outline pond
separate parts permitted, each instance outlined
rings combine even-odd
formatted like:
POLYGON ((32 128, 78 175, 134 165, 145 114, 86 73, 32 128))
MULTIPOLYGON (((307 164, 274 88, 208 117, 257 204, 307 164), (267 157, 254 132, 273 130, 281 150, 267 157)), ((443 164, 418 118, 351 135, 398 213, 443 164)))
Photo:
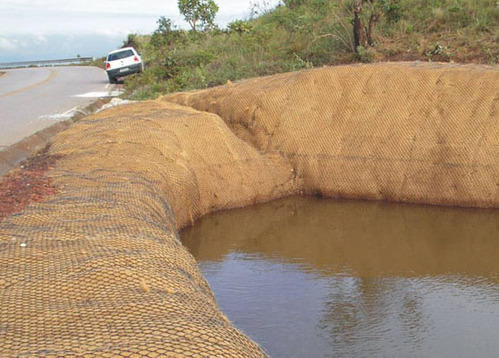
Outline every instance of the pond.
POLYGON ((499 210, 464 209, 371 202, 322 200, 314 198, 293 197, 255 206, 209 215, 181 233, 182 241, 196 259, 222 310, 235 325, 259 344, 273 357, 499 357, 499 210))

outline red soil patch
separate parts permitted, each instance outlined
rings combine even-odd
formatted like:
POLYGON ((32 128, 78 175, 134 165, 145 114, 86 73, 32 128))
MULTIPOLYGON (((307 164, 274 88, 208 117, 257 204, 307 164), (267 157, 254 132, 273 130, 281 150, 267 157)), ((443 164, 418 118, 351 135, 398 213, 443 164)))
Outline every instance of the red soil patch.
POLYGON ((12 171, 0 179, 0 223, 5 217, 21 211, 30 204, 43 201, 47 197, 57 193, 56 189, 51 183, 51 179, 45 176, 46 171, 52 169, 59 156, 48 155, 48 145, 46 148, 21 163, 19 168, 12 171))

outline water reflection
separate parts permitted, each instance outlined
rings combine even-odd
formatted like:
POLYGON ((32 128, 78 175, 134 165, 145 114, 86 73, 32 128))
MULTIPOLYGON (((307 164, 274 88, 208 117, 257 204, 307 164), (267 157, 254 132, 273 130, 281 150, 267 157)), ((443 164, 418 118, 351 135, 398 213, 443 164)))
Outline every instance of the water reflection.
POLYGON ((307 198, 290 198, 259 206, 212 215, 182 233, 183 242, 195 256, 214 291, 221 308, 234 323, 258 342, 274 357, 449 356, 498 356, 497 330, 499 321, 499 211, 473 210, 401 205, 373 202, 330 201, 307 198))

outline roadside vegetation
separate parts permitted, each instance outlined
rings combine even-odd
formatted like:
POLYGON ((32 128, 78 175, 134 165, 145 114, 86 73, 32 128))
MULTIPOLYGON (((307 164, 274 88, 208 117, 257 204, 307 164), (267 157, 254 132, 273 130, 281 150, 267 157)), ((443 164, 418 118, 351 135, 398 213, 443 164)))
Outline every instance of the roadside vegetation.
POLYGON ((409 61, 413 60, 494 64, 499 61, 499 3, 493 0, 285 0, 275 8, 253 3, 250 17, 232 22, 224 30, 215 26, 213 20, 218 8, 213 0, 179 0, 179 7, 191 26, 190 30, 178 29, 169 18, 160 17, 156 31, 150 35, 129 35, 124 45, 137 47, 147 65, 144 73, 127 78, 124 85, 128 96, 135 99, 153 98, 164 93, 210 87, 239 79, 297 70, 319 66, 360 62, 393 61, 409 61))
POLYGON ((82 66, 93 66, 105 69, 105 63, 106 57, 99 57, 101 58, 96 58, 91 61, 81 63, 82 66))

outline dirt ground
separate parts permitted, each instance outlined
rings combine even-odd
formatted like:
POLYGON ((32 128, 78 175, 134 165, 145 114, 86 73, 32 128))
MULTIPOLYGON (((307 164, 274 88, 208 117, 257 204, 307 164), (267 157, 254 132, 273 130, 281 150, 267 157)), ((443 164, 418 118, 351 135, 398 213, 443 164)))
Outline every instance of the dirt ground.
POLYGON ((48 155, 48 146, 35 155, 22 162, 19 167, 0 178, 0 222, 7 216, 20 212, 28 205, 42 201, 49 196, 57 193, 56 189, 52 184, 51 179, 45 175, 48 170, 52 169, 59 156, 48 155))

